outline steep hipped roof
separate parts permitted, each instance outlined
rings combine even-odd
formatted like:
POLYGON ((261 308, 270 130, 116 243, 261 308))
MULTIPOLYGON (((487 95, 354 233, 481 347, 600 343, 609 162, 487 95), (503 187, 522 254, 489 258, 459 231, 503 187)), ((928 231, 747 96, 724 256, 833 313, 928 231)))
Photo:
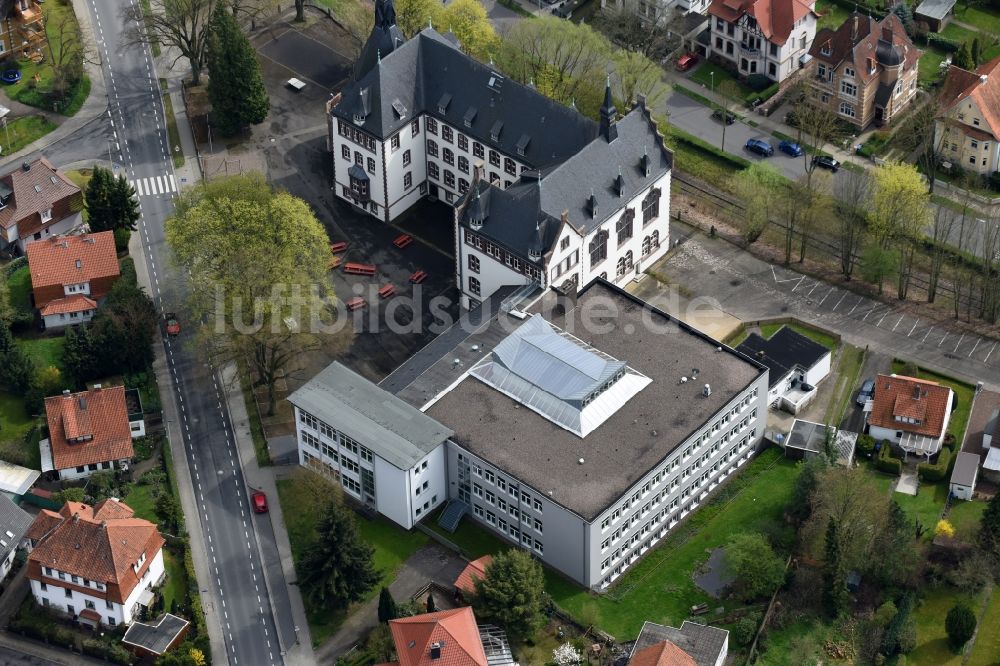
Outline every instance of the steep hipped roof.
POLYGON ((46 158, 42 157, 28 164, 28 170, 21 166, 0 177, 0 190, 12 192, 4 208, 0 209, 0 228, 7 229, 24 219, 28 224, 19 225, 18 232, 22 238, 34 233, 41 224, 40 213, 52 207, 56 202, 68 197, 81 196, 81 189, 59 172, 46 158))
POLYGON ((110 386, 72 394, 68 393, 46 398, 45 405, 54 470, 60 470, 108 461, 133 458, 134 453, 123 386, 110 386))
POLYGON ((353 73, 352 80, 357 81, 378 64, 380 59, 388 56, 393 50, 406 41, 402 31, 396 26, 396 13, 392 0, 377 0, 375 4, 375 20, 373 28, 355 64, 353 73))
POLYGON ((467 593, 475 593, 475 580, 484 580, 486 576, 486 570, 492 563, 493 559, 491 555, 485 555, 468 563, 456 580, 454 584, 455 588, 467 593))
POLYGON ((811 56, 836 68, 845 63, 854 64, 855 78, 864 84, 879 76, 880 68, 902 65, 902 71, 908 71, 917 65, 921 53, 913 44, 907 35, 901 21, 896 14, 890 13, 880 21, 859 12, 854 12, 835 30, 827 28, 818 31, 809 52, 811 56), (876 66, 872 72, 867 65, 870 58, 876 66))
POLYGON ((507 79, 495 69, 464 54, 454 43, 431 28, 426 29, 385 55, 364 76, 344 87, 341 100, 331 111, 334 116, 384 140, 424 113, 446 122, 490 148, 496 148, 509 155, 518 154, 519 143, 523 148, 523 160, 535 168, 564 161, 597 135, 597 125, 574 110, 551 100, 532 88, 507 79), (355 124, 356 116, 363 121, 355 124))
POLYGON ((391 620, 389 624, 395 645, 400 666, 487 666, 487 660, 473 612, 470 606, 456 609, 391 620), (440 656, 433 660, 430 654, 435 643, 440 647, 440 656))
POLYGON ((287 398, 292 404, 320 419, 334 420, 347 435, 363 443, 383 459, 400 469, 407 470, 452 435, 452 431, 425 414, 360 376, 338 362, 334 362, 287 398))
POLYGON ((983 116, 987 127, 994 138, 1000 138, 1000 70, 1000 55, 992 60, 982 65, 973 73, 952 65, 949 69, 939 99, 941 109, 939 117, 948 114, 959 102, 969 99, 974 102, 983 116))
POLYGON ((466 195, 459 209, 459 223, 468 228, 479 218, 483 224, 474 231, 532 262, 530 250, 535 249, 539 258, 550 253, 561 229, 564 212, 569 224, 585 236, 612 217, 620 215, 624 206, 659 179, 673 167, 673 153, 666 148, 644 103, 641 99, 636 107, 614 125, 617 135, 611 143, 599 135, 562 164, 541 172, 527 172, 511 187, 503 189, 481 180, 466 195))
POLYGON ((952 392, 950 388, 931 381, 897 375, 888 376, 879 374, 876 379, 874 391, 873 408, 867 419, 870 425, 932 437, 939 437, 943 434, 944 424, 952 404, 952 392), (898 418, 916 419, 919 423, 911 423, 895 420, 898 418))
POLYGON ((633 653, 628 662, 629 666, 698 666, 693 658, 669 640, 665 640, 633 653))
POLYGON ((33 290, 50 286, 60 286, 89 282, 99 278, 114 277, 120 275, 120 269, 115 248, 113 231, 75 236, 56 236, 45 241, 28 244, 26 251, 30 270, 33 290))
POLYGON ((708 10, 710 14, 729 22, 734 22, 747 13, 755 19, 764 37, 773 44, 782 45, 786 43, 796 23, 810 12, 816 15, 810 3, 800 0, 713 0, 708 10))
POLYGON ((667 641, 677 646, 693 659, 697 666, 714 666, 727 649, 728 632, 715 627, 684 621, 679 629, 646 621, 633 647, 633 657, 649 647, 667 641))
MULTIPOLYGON (((136 586, 165 541, 151 522, 135 517, 131 508, 115 499, 107 499, 95 506, 72 502, 66 504, 59 512, 59 522, 52 527, 53 512, 46 512, 36 519, 36 523, 43 523, 47 530, 29 556, 29 561, 35 562, 41 567, 47 567, 108 585, 108 596, 113 602, 122 603, 136 586), (144 553, 146 557, 142 565, 135 567, 144 553)), ((38 534, 33 525, 29 533, 38 534)))

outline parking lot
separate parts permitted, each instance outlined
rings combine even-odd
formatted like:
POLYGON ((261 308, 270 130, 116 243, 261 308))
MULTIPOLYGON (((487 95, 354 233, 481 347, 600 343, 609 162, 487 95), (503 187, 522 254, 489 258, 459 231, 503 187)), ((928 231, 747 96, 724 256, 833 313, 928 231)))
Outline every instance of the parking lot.
POLYGON ((913 303, 895 307, 763 261, 724 241, 694 234, 656 268, 693 295, 715 300, 720 309, 747 322, 773 317, 792 316, 836 332, 849 342, 887 356, 904 358, 973 383, 983 381, 989 386, 1000 386, 1000 352, 997 340, 962 330, 958 324, 935 322, 921 316, 913 303))

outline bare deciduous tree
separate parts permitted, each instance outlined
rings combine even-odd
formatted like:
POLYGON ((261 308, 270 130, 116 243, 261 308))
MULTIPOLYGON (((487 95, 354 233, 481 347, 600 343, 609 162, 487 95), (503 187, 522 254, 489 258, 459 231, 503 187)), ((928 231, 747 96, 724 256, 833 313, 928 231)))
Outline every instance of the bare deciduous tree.
POLYGON ((184 58, 188 58, 194 86, 200 84, 200 76, 204 67, 209 21, 217 0, 158 0, 151 4, 151 11, 145 12, 140 2, 124 6, 122 14, 126 24, 124 35, 124 46, 157 43, 165 47, 176 49, 178 54, 174 61, 184 58))
POLYGON ((865 237, 868 215, 867 203, 870 199, 872 182, 868 172, 845 171, 834 180, 834 204, 839 220, 838 236, 841 271, 846 279, 851 279, 855 268, 860 249, 865 237))

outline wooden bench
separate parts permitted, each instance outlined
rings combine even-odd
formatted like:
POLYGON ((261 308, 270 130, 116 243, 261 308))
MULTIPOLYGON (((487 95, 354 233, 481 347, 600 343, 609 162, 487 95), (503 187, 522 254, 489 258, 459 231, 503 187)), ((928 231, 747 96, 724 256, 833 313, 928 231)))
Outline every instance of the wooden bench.
POLYGON ((393 242, 395 246, 401 249, 406 247, 413 242, 413 237, 407 234, 402 234, 396 238, 393 242))
POLYGON ((426 278, 428 274, 423 270, 418 270, 413 273, 409 276, 409 281, 414 284, 419 284, 423 282, 426 278))
POLYGON ((334 242, 329 245, 331 253, 337 254, 346 251, 348 244, 345 242, 342 241, 338 242, 334 242))
POLYGON ((378 294, 380 298, 387 298, 395 294, 396 289, 394 285, 390 283, 383 286, 379 289, 378 294))
POLYGON ((340 266, 342 262, 342 257, 336 255, 331 257, 328 261, 327 266, 328 270, 333 270, 340 266))
POLYGON ((346 273, 370 276, 374 276, 376 272, 376 266, 371 264, 356 263, 352 262, 348 262, 343 265, 343 272, 346 273))
POLYGON ((367 306, 367 302, 364 298, 359 296, 356 296, 346 301, 345 305, 349 311, 354 311, 363 308, 367 306))
POLYGON ((287 80, 286 84, 292 89, 298 93, 306 87, 306 83, 294 77, 287 80))

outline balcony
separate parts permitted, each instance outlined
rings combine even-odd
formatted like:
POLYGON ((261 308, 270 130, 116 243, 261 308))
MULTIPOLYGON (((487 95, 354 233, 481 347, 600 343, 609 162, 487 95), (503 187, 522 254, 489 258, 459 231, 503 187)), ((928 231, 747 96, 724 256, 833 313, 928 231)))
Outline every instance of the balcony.
POLYGON ((14 7, 16 16, 19 22, 23 25, 34 23, 42 20, 42 14, 40 6, 34 1, 17 0, 14 7))
POLYGON ((762 49, 749 47, 742 44, 740 44, 739 49, 740 55, 744 57, 752 58, 756 59, 760 57, 762 53, 761 50, 762 49))

